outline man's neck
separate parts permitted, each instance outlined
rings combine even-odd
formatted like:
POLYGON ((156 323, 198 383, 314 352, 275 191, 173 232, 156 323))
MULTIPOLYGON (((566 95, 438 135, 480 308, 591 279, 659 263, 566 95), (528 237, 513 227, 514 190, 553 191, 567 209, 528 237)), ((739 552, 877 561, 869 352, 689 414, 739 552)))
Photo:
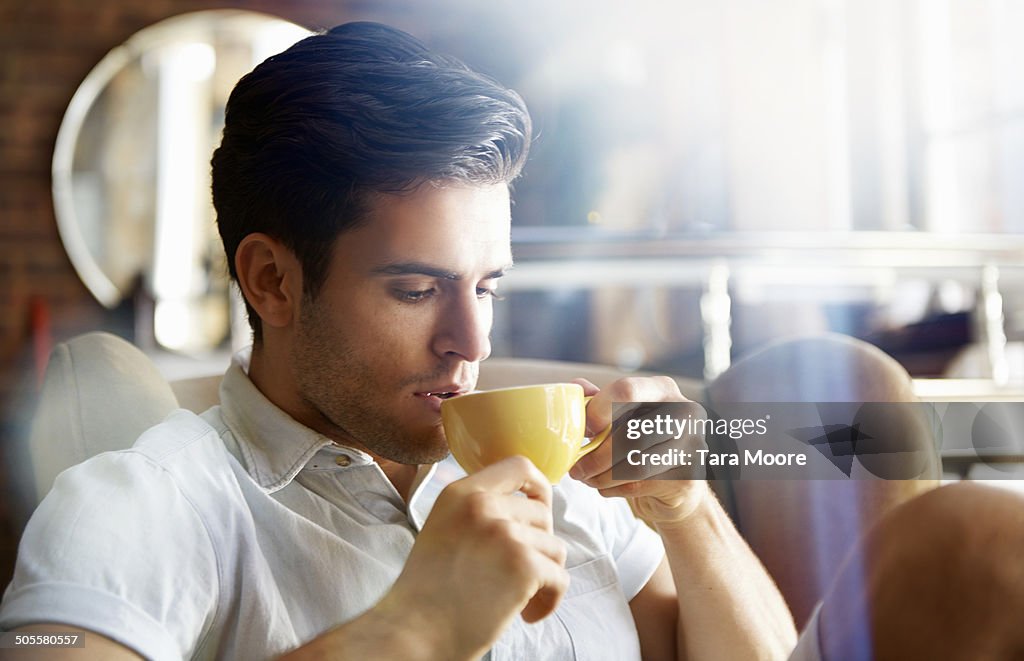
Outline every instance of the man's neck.
POLYGON ((419 466, 405 464, 401 464, 382 459, 370 453, 381 468, 385 475, 392 484, 404 502, 408 504, 419 470, 419 466))
POLYGON ((383 458, 368 449, 338 428, 320 413, 310 411, 307 415, 313 415, 318 419, 307 419, 298 412, 306 411, 310 408, 302 401, 290 372, 275 364, 275 357, 270 354, 262 343, 253 346, 248 375, 257 389, 271 402, 298 422, 318 432, 340 445, 353 448, 371 456, 405 502, 408 502, 418 471, 418 466, 398 463, 383 458))

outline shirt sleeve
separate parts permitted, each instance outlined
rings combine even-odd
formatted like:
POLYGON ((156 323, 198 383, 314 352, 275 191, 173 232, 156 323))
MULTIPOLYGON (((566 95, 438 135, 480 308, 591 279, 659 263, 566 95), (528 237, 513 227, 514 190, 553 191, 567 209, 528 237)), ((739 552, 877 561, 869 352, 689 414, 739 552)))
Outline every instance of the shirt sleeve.
POLYGON ((556 522, 560 519, 565 530, 576 531, 573 535, 592 539, 596 549, 608 554, 613 562, 620 586, 627 600, 631 600, 647 583, 665 556, 661 538, 649 527, 634 515, 626 500, 617 497, 611 498, 604 497, 595 490, 568 477, 561 481, 557 488, 561 494, 554 502, 556 522))
POLYGON ((62 473, 29 522, 20 544, 14 576, 0 605, 0 629, 5 630, 32 623, 61 623, 100 633, 153 660, 189 658, 214 620, 218 588, 217 560, 210 537, 194 507, 166 470, 145 455, 130 450, 99 455, 62 473))
POLYGON ((648 582, 663 559, 665 554, 661 538, 648 526, 634 515, 627 502, 621 498, 606 499, 607 511, 602 521, 604 533, 618 571, 620 583, 627 600, 632 600, 648 582))

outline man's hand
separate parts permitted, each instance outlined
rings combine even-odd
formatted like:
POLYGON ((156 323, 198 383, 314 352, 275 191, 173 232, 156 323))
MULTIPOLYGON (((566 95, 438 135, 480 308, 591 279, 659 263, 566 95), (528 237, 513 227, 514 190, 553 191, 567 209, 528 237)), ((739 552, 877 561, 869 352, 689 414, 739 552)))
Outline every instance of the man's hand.
MULTIPOLYGON (((638 516, 657 528, 670 527, 680 524, 696 510, 706 497, 708 490, 706 481, 678 479, 678 474, 674 475, 672 467, 651 466, 640 480, 617 480, 612 477, 613 460, 611 442, 605 444, 581 459, 570 471, 571 476, 597 489, 605 496, 622 496, 627 498, 638 516)), ((588 429, 592 432, 603 429, 612 423, 612 402, 688 402, 673 379, 666 377, 630 378, 617 380, 602 391, 584 378, 575 381, 584 387, 585 394, 595 396, 587 408, 588 429)), ((703 437, 690 435, 676 440, 674 444, 691 451, 696 447, 703 447, 703 437)), ((699 404, 690 402, 694 409, 694 417, 703 417, 704 411, 699 404)), ((635 473, 637 469, 623 465, 623 472, 635 473)))
MULTIPOLYGON (((668 567, 661 567, 630 603, 645 657, 700 659, 745 658, 785 658, 797 639, 792 619, 778 590, 713 496, 705 479, 678 479, 679 469, 673 467, 649 466, 639 470, 626 464, 616 473, 634 476, 632 480, 613 480, 611 443, 606 443, 577 462, 569 474, 598 489, 605 496, 626 496, 636 514, 655 527, 664 542, 668 567)), ((593 384, 579 379, 587 395, 595 395, 588 407, 588 427, 592 432, 611 425, 612 402, 687 402, 672 379, 666 377, 621 379, 600 392, 593 384)), ((700 435, 669 439, 643 439, 656 452, 667 447, 690 451, 706 446, 700 435)), ((691 402, 693 419, 706 415, 700 405, 691 402)))
POLYGON ((437 658, 469 658, 482 656, 519 612, 530 623, 549 615, 557 606, 568 586, 568 574, 564 568, 566 545, 552 534, 551 488, 546 478, 524 457, 514 457, 496 463, 445 488, 429 516, 394 587, 374 610, 393 614, 407 626, 413 617, 436 635, 437 658))

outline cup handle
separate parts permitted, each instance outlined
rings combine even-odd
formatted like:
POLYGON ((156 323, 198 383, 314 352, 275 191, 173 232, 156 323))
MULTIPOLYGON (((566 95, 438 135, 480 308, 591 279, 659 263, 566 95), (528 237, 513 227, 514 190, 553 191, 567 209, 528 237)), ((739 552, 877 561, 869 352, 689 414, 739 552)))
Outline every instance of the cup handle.
MULTIPOLYGON (((612 429, 612 425, 611 424, 603 430, 594 436, 588 444, 584 446, 577 452, 576 461, 598 448, 606 439, 609 435, 612 429)), ((588 396, 584 398, 585 406, 589 403, 593 396, 588 396)))

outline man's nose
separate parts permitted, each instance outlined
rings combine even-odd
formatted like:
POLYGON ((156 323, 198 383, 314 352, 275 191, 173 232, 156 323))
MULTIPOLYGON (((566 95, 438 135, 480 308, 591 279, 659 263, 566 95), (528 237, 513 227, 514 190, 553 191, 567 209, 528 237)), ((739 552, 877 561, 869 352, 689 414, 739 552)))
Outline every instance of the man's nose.
POLYGON ((479 362, 488 357, 491 351, 490 334, 493 316, 492 304, 489 299, 481 299, 475 295, 459 296, 446 307, 442 318, 438 320, 439 327, 435 339, 435 350, 441 357, 456 356, 468 362, 479 362))

